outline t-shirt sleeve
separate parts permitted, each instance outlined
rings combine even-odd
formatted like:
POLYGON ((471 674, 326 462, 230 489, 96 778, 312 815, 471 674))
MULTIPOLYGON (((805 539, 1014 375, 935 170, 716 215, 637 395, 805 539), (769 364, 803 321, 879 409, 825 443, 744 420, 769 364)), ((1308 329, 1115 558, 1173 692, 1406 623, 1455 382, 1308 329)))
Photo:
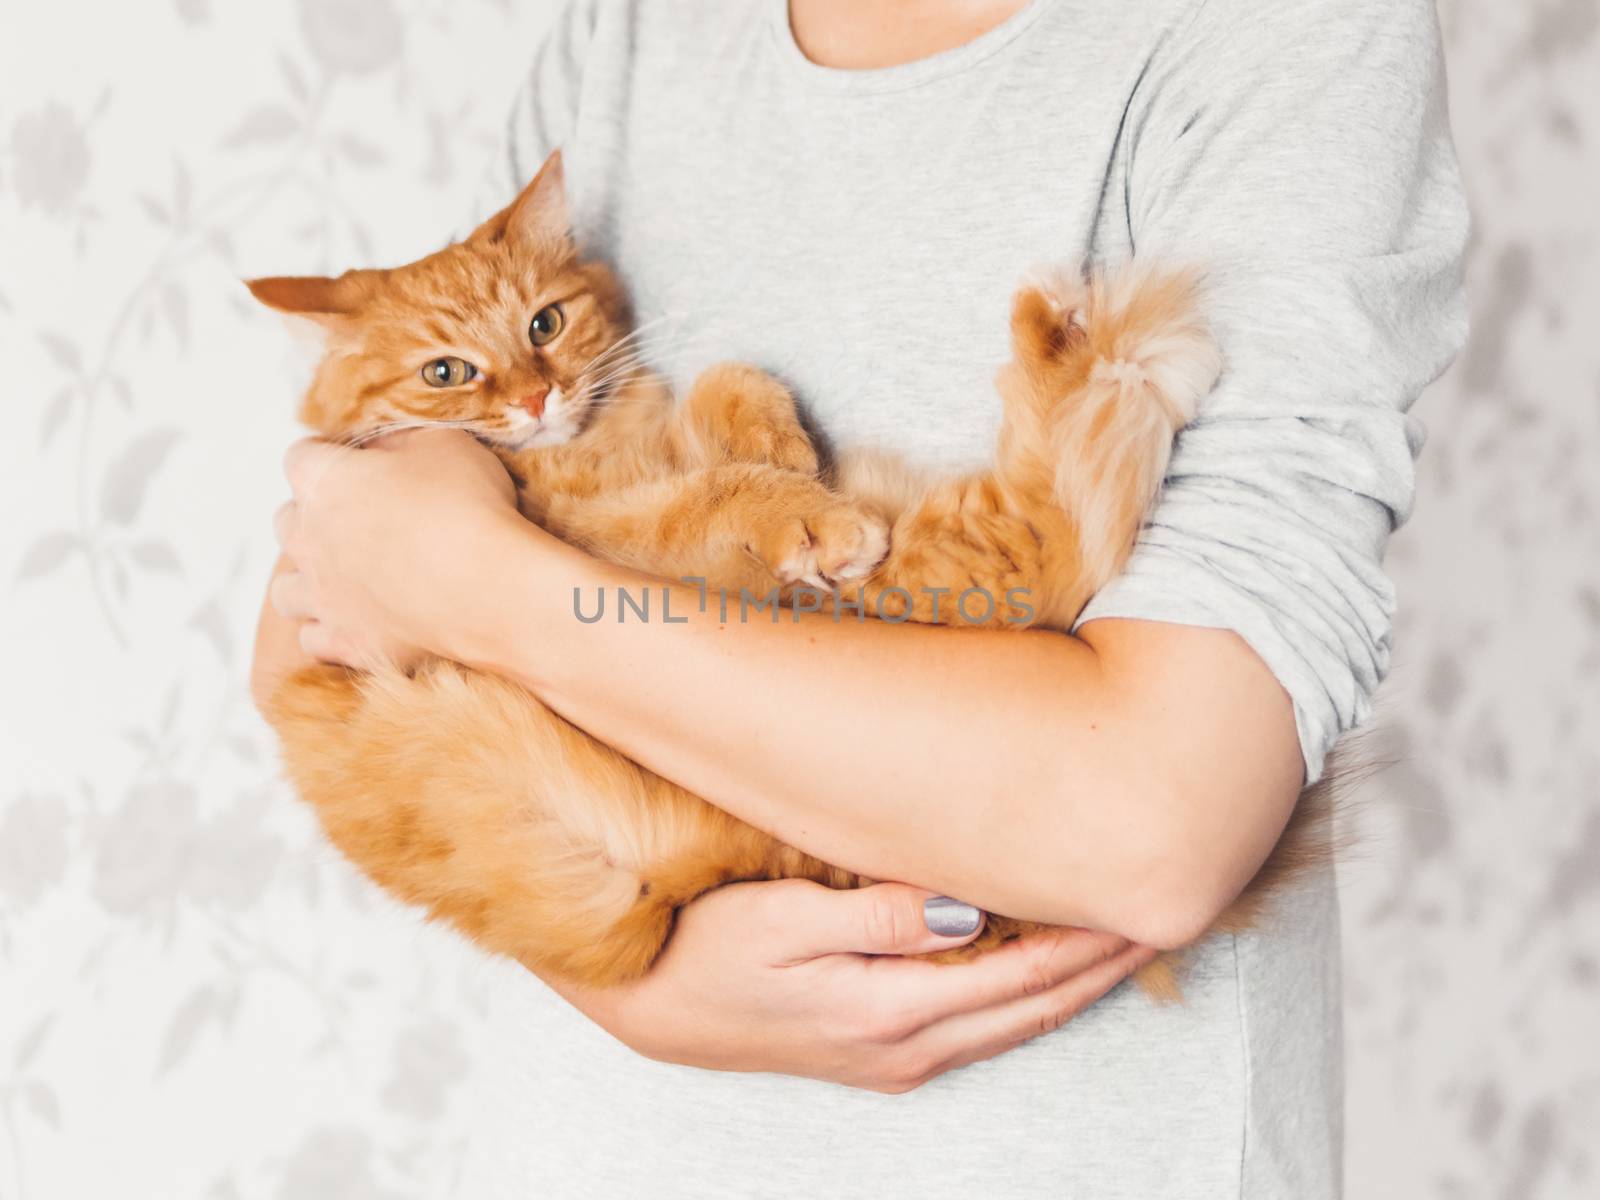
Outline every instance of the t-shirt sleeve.
POLYGON ((595 26, 597 0, 568 0, 553 20, 537 50, 527 79, 519 88, 505 122, 500 142, 484 173, 475 195, 472 217, 473 226, 509 203, 530 180, 551 151, 568 146, 576 125, 586 61, 595 26))
POLYGON ((1128 114, 1126 172, 1116 185, 1136 257, 1200 266, 1206 273, 1205 308, 1226 360, 1222 379, 1175 447, 1163 494, 1123 576, 1105 587, 1078 620, 1127 617, 1234 630, 1261 656, 1292 698, 1309 782, 1319 777, 1331 742, 1366 718, 1389 661, 1394 590, 1381 565, 1386 540, 1410 512, 1423 429, 1407 414, 1421 390, 1442 372, 1466 339, 1461 279, 1468 216, 1447 120, 1440 36, 1432 0, 1204 0, 1154 57, 1128 114))

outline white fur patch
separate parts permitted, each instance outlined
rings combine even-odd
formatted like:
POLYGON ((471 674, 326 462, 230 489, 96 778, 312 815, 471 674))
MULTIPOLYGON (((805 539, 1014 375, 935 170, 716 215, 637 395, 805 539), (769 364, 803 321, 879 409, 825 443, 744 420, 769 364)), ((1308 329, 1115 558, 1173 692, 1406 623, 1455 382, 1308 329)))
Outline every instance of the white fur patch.
POLYGON ((557 445, 570 441, 580 430, 578 406, 573 405, 559 386, 552 387, 547 396, 542 414, 536 419, 518 405, 507 405, 506 412, 508 443, 518 450, 557 445))
POLYGON ((838 581, 852 581, 865 578, 876 568, 886 555, 889 543, 889 531, 887 525, 876 522, 868 522, 863 529, 862 543, 857 553, 839 568, 837 575, 838 581))

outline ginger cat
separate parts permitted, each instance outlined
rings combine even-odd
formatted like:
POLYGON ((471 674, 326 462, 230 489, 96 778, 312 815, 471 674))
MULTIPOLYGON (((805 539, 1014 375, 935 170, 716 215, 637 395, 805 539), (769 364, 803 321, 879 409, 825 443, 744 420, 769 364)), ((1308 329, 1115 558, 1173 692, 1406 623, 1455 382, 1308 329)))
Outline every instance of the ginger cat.
MULTIPOLYGON (((1120 570, 1163 479, 1173 438, 1214 383, 1220 364, 1185 278, 1137 274, 1085 284, 1065 278, 1019 292, 1012 313, 1014 356, 997 377, 1005 418, 992 470, 953 477, 924 475, 883 456, 844 456, 825 478, 787 390, 752 366, 721 365, 702 373, 680 404, 632 352, 625 299, 611 271, 578 255, 568 232, 559 152, 514 202, 462 242, 401 268, 251 281, 260 301, 325 325, 329 346, 303 404, 302 419, 323 436, 351 441, 420 422, 465 427, 497 451, 517 481, 524 515, 596 555, 668 578, 698 577, 736 594, 840 586, 886 617, 928 621, 944 588, 943 621, 1066 629, 1093 593, 1120 570), (975 586, 988 593, 988 613, 957 612, 952 598, 975 586)), ((384 888, 538 973, 596 986, 626 981, 646 972, 665 942, 677 908, 723 882, 802 876, 839 888, 869 882, 787 846, 632 762, 551 712, 516 684, 437 660, 408 675, 316 665, 286 678, 268 704, 289 775, 339 849, 384 888)), ((1313 856, 1302 816, 1222 928, 1248 926, 1266 893, 1313 856)), ((1166 958, 1140 972, 1140 983, 1157 998, 1179 994, 1166 958)), ((1038 926, 996 916, 969 954, 1038 926)))

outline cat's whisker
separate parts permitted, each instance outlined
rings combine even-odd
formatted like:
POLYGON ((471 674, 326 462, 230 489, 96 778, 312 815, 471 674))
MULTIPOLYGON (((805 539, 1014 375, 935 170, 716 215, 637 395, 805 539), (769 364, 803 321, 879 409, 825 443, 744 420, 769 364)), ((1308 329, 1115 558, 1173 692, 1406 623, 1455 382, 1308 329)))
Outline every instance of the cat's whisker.
POLYGON ((351 449, 358 448, 382 437, 412 429, 433 428, 458 428, 471 430, 480 423, 472 420, 432 419, 419 418, 414 420, 386 422, 359 432, 343 440, 341 444, 342 448, 351 449))
POLYGON ((692 361, 701 355, 703 348, 692 339, 675 342, 652 354, 650 348, 640 348, 599 366, 592 364, 579 376, 589 380, 611 380, 640 369, 661 373, 680 363, 692 361))
POLYGON ((580 372, 580 377, 595 378, 614 376, 634 371, 650 371, 657 365, 655 360, 646 356, 643 350, 618 357, 602 364, 593 365, 580 372))
POLYGON ((628 353, 619 355, 603 363, 591 364, 590 369, 600 366, 607 366, 616 361, 630 357, 634 357, 652 362, 669 357, 676 357, 689 352, 699 352, 714 342, 710 335, 694 335, 683 338, 665 338, 655 341, 645 341, 630 347, 628 353))
POLYGON ((657 327, 670 320, 677 320, 675 316, 668 315, 647 322, 603 350, 591 359, 581 374, 609 367, 618 361, 643 359, 654 363, 665 350, 679 352, 703 343, 714 337, 714 331, 701 329, 682 337, 657 327))
POLYGON ((646 374, 666 377, 675 364, 670 361, 653 360, 649 362, 630 364, 622 368, 583 378, 586 385, 593 387, 606 387, 635 374, 646 374))
POLYGON ((618 360, 637 354, 644 335, 647 330, 645 326, 618 339, 595 355, 585 364, 584 371, 594 370, 618 360))
POLYGON ((713 333, 707 333, 663 340, 641 343, 638 351, 652 362, 674 359, 689 354, 700 354, 713 347, 723 344, 713 333))
POLYGON ((584 367, 580 374, 597 374, 632 365, 636 366, 644 364, 644 351, 631 349, 629 351, 607 358, 603 361, 592 362, 584 367))
POLYGON ((687 333, 656 327, 654 322, 639 329, 622 344, 635 347, 693 342, 717 336, 717 331, 703 328, 699 328, 687 333))
POLYGON ((588 378, 617 377, 630 373, 650 370, 653 366, 640 354, 631 354, 614 359, 602 364, 590 366, 579 372, 578 378, 588 378))
POLYGON ((619 348, 627 345, 641 338, 647 333, 653 331, 666 322, 679 319, 678 315, 668 313, 640 324, 627 333, 616 339, 606 348, 601 351, 592 362, 601 359, 607 354, 619 348))
POLYGON ((605 387, 636 374, 648 374, 652 370, 643 363, 636 363, 597 374, 582 377, 585 384, 591 387, 605 387))

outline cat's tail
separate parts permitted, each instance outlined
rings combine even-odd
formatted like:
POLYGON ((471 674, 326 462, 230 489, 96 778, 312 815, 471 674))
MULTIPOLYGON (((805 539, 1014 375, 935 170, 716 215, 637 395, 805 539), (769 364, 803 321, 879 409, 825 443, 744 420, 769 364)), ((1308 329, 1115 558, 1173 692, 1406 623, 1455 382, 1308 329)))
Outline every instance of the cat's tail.
POLYGON ((1081 580, 1090 595, 1118 573, 1161 487, 1176 433, 1190 421, 1221 372, 1221 356, 1200 314, 1198 277, 1192 272, 1163 272, 1139 266, 1082 279, 1065 273, 1022 288, 1015 298, 1012 315, 1014 363, 1000 383, 1007 407, 1000 462, 1030 476, 1034 491, 1046 488, 1052 501, 1066 511, 1076 527, 1081 557, 1081 580))
POLYGON ((1264 864, 1235 902, 1218 917, 1214 930, 1238 934, 1262 924, 1277 900, 1311 875, 1343 859, 1356 844, 1357 806, 1352 794, 1374 776, 1394 763, 1375 754, 1363 733, 1345 738, 1328 756, 1320 780, 1303 791, 1281 837, 1264 864))
MULTIPOLYGON (((1358 808, 1352 794, 1368 780, 1394 763, 1375 755, 1362 734, 1347 737, 1328 757, 1321 778, 1302 792, 1280 838, 1263 865, 1237 899, 1214 921, 1207 934, 1244 934, 1269 922, 1278 906, 1310 877, 1342 861, 1359 840, 1356 830, 1358 808)), ((1158 1004, 1183 1001, 1182 977, 1188 950, 1180 950, 1163 955, 1134 974, 1136 984, 1158 1004)))
MULTIPOLYGON (((1340 846, 1334 823, 1339 785, 1338 765, 1330 758, 1328 774, 1301 794, 1281 837, 1262 867, 1234 903, 1221 913, 1206 935, 1247 933, 1265 923, 1275 906, 1307 877, 1335 863, 1340 846)), ((1133 974, 1134 983, 1157 1004, 1180 1003, 1185 999, 1182 980, 1190 950, 1186 948, 1163 954, 1133 974)))

